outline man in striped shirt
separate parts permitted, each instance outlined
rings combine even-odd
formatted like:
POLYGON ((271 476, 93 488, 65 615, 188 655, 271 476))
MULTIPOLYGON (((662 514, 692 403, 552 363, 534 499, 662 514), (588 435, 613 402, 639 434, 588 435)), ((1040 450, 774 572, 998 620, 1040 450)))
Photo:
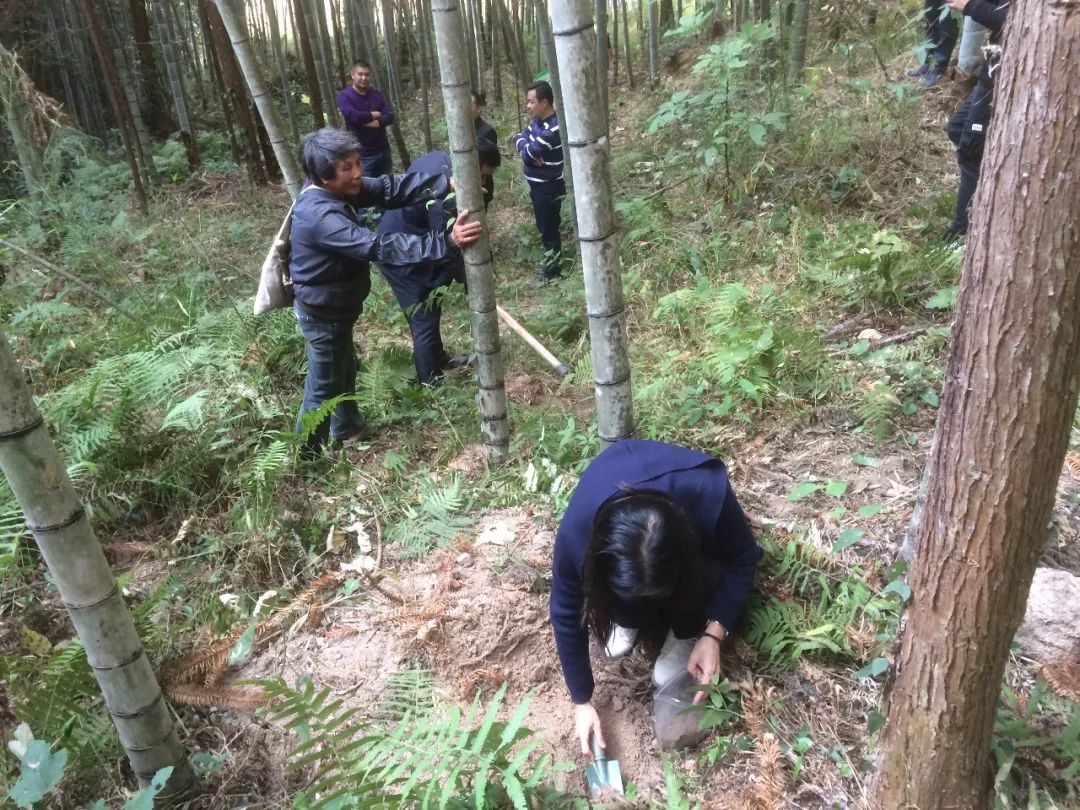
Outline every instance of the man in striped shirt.
POLYGON ((535 286, 544 285, 561 275, 561 206, 566 190, 563 174, 564 159, 558 117, 553 105, 553 91, 547 81, 537 81, 529 86, 527 92, 527 109, 531 116, 529 126, 514 138, 515 147, 523 160, 525 177, 528 182, 536 221, 544 251, 543 263, 536 271, 535 286))

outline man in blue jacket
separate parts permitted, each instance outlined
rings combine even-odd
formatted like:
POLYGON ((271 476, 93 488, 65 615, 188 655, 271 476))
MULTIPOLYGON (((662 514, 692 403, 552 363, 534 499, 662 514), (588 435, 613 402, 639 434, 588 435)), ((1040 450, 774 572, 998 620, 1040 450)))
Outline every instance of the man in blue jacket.
POLYGON ((994 92, 995 76, 1001 57, 1001 38, 1009 7, 1009 0, 947 0, 949 7, 960 12, 989 30, 989 42, 984 48, 985 60, 978 76, 976 85, 956 109, 946 125, 947 134, 956 147, 956 157, 960 176, 955 213, 946 233, 946 239, 952 240, 964 237, 968 229, 970 205, 978 184, 987 128, 989 124, 994 92))
POLYGON ((636 641, 637 629, 660 623, 670 628, 653 672, 654 685, 661 686, 685 670, 704 684, 720 672, 720 644, 735 624, 751 589, 757 564, 763 555, 731 487, 723 461, 698 451, 659 442, 624 439, 604 450, 585 470, 570 501, 555 539, 550 613, 557 649, 574 709, 575 733, 585 754, 592 734, 605 746, 601 724, 592 702, 594 683, 589 654, 588 634, 591 629, 611 657, 627 653, 636 641))
MULTIPOLYGON (((350 132, 325 127, 302 138, 301 163, 308 179, 292 209, 290 269, 295 295, 294 311, 307 345, 308 369, 296 430, 303 431, 303 415, 335 397, 354 395, 358 363, 351 333, 370 289, 370 261, 409 265, 443 261, 480 236, 480 223, 464 223, 469 211, 463 211, 448 234, 445 229, 417 234, 377 234, 359 223, 357 207, 398 208, 444 197, 452 188, 447 177, 410 174, 365 178, 360 156, 360 145, 350 132)), ((368 426, 353 400, 339 403, 328 420, 322 420, 305 441, 308 455, 316 455, 329 438, 341 443, 368 434, 368 426)))
POLYGON ((543 264, 537 269, 534 285, 541 285, 553 280, 561 275, 561 206, 566 190, 563 174, 564 157, 558 116, 553 106, 554 95, 550 84, 544 80, 529 85, 527 93, 527 109, 531 116, 529 126, 515 137, 514 144, 524 164, 524 176, 529 184, 531 201, 544 252, 543 264))
MULTIPOLYGON (((436 385, 440 380, 444 370, 464 365, 467 361, 467 355, 451 357, 444 347, 441 335, 441 298, 454 282, 465 283, 465 269, 461 254, 453 254, 440 261, 428 261, 412 264, 400 264, 388 261, 378 262, 384 277, 390 286, 408 322, 413 340, 413 356, 419 382, 426 385, 436 385)), ((384 235, 397 233, 420 235, 430 232, 445 231, 448 224, 453 222, 457 213, 453 198, 385 212, 380 219, 378 233, 384 235)), ((450 154, 434 151, 420 157, 410 165, 409 172, 417 175, 451 177, 452 170, 450 154)), ((501 156, 496 146, 489 141, 478 139, 477 148, 482 182, 486 182, 501 163, 501 156)), ((490 199, 485 184, 485 204, 490 199)))

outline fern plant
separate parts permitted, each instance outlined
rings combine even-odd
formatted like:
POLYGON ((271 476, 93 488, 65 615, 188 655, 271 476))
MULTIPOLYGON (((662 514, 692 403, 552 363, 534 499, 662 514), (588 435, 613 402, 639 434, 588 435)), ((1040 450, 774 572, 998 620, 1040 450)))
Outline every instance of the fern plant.
POLYGON ((295 731, 300 741, 291 753, 290 771, 311 771, 310 785, 295 798, 295 806, 306 809, 347 807, 496 808, 510 806, 523 810, 532 806, 556 807, 561 799, 545 782, 553 773, 569 766, 554 764, 550 753, 537 754, 542 741, 522 726, 529 702, 527 698, 506 721, 498 720, 507 688, 503 686, 484 709, 478 696, 465 713, 456 707, 443 712, 435 710, 429 696, 433 685, 421 675, 415 672, 398 683, 392 705, 402 717, 389 725, 379 725, 360 715, 359 707, 344 708, 342 700, 331 700, 329 689, 317 690, 308 679, 292 690, 281 680, 259 682, 276 704, 269 711, 270 718, 295 731))
POLYGON ((421 555, 434 546, 446 546, 472 525, 472 520, 465 515, 468 505, 463 489, 463 481, 458 475, 450 476, 448 483, 443 484, 428 476, 421 478, 418 489, 418 497, 416 505, 405 505, 401 518, 390 527, 388 534, 390 540, 401 544, 404 555, 421 555))

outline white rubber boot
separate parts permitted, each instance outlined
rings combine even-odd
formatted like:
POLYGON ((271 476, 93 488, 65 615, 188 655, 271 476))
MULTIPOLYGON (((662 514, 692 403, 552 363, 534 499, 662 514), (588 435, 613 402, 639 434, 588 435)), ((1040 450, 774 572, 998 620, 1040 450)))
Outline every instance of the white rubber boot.
POLYGON ((636 642, 638 635, 638 630, 622 627, 616 624, 605 645, 605 652, 608 657, 615 658, 623 656, 629 653, 633 648, 636 642))
POLYGON ((671 630, 669 630, 661 651, 654 665, 653 672, 653 684, 658 687, 662 686, 676 676, 687 670, 688 660, 697 640, 695 638, 677 639, 671 630))

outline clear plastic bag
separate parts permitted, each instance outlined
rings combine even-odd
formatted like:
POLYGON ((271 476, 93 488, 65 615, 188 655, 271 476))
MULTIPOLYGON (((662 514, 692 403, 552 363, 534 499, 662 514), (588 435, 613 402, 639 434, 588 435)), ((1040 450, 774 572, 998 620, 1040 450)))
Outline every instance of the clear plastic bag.
POLYGON ((699 685, 689 672, 683 671, 658 688, 654 694, 654 720, 657 740, 660 748, 666 750, 693 748, 700 744, 708 734, 708 730, 700 729, 701 712, 693 708, 693 700, 697 693, 694 687, 699 685))

